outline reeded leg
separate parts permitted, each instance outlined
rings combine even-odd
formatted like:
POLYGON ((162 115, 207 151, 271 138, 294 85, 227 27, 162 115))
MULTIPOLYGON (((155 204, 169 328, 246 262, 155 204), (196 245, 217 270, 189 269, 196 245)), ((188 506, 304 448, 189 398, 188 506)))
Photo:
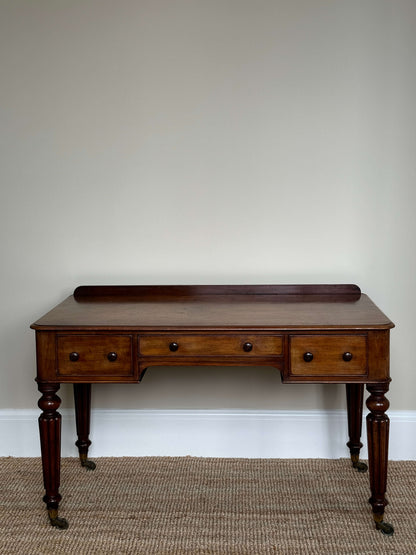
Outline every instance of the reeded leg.
POLYGON ((387 481, 388 451, 389 427, 389 418, 385 413, 389 406, 389 402, 384 395, 388 390, 389 386, 389 382, 366 385, 370 395, 366 403, 370 412, 367 416, 367 424, 370 480, 371 496, 369 501, 372 506, 374 519, 377 529, 381 530, 384 534, 391 535, 395 532, 392 525, 383 521, 384 513, 384 509, 388 502, 385 496, 387 481))
POLYGON ((348 419, 348 426, 349 440, 347 444, 350 450, 352 465, 359 472, 366 472, 368 468, 366 464, 359 461, 359 453, 363 445, 360 440, 361 436, 362 426, 363 398, 364 384, 346 384, 347 407, 348 419))
POLYGON ((58 508, 61 497, 59 493, 60 477, 60 457, 61 435, 61 416, 57 411, 60 405, 61 400, 56 394, 61 384, 39 382, 37 387, 42 394, 37 406, 43 411, 39 417, 39 424, 41 447, 43 474, 45 493, 43 500, 46 503, 51 524, 56 527, 63 529, 68 528, 68 522, 64 519, 58 516, 58 508))
POLYGON ((96 467, 95 463, 87 458, 88 453, 88 449, 91 444, 89 437, 90 429, 91 390, 91 384, 74 384, 73 388, 74 392, 76 427, 78 439, 75 444, 78 448, 81 465, 90 470, 94 470, 96 467))

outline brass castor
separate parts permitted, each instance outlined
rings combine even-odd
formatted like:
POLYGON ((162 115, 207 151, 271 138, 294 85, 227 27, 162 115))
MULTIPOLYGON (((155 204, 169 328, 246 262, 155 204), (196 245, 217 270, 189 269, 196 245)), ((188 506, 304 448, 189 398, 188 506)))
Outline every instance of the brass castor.
POLYGON ((63 518, 58 516, 58 511, 55 509, 49 509, 48 512, 51 525, 59 529, 63 530, 68 529, 69 525, 68 521, 67 520, 63 518))
POLYGON ((85 461, 81 461, 81 465, 87 469, 88 470, 93 470, 96 468, 96 464, 92 461, 87 459, 85 461))
POLYGON ((88 470, 95 470, 96 466, 96 465, 93 461, 89 460, 85 454, 81 454, 80 457, 80 461, 82 466, 86 468, 88 470))
POLYGON ((368 468, 367 464, 364 463, 359 461, 355 464, 353 464, 353 468, 355 468, 358 472, 363 473, 367 472, 368 468))
POLYGON ((390 536, 394 534, 394 527, 389 523, 382 521, 378 523, 376 523, 376 529, 381 531, 384 535, 390 536))
POLYGON ((355 468, 358 472, 363 473, 367 471, 369 469, 368 468, 367 464, 360 461, 359 460, 359 455, 351 455, 351 459, 353 468, 355 468))
POLYGON ((374 517, 375 522, 376 526, 376 529, 381 531, 384 535, 390 536, 394 534, 394 528, 392 524, 388 523, 383 520, 383 515, 373 515, 374 517))

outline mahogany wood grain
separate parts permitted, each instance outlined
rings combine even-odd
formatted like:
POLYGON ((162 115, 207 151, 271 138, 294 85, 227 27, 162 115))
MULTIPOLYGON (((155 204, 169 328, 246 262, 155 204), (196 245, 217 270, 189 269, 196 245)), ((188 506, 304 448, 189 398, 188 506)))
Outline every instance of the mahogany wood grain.
POLYGON ((96 375, 121 377, 133 375, 133 362, 132 339, 131 335, 91 335, 85 334, 73 335, 57 335, 56 340, 57 346, 57 376, 92 376, 96 375), (76 360, 71 360, 71 354, 77 354, 76 360))
POLYGON ((80 286, 74 293, 31 326, 36 331, 37 359, 37 379, 42 396, 39 402, 42 413, 39 419, 46 502, 53 526, 65 528, 68 523, 58 516, 60 468, 60 416, 57 410, 61 401, 56 394, 61 383, 73 383, 74 389, 79 453, 84 466, 93 469, 93 463, 88 460, 91 383, 139 383, 147 368, 159 365, 209 365, 226 366, 231 365, 272 366, 280 372, 284 383, 346 383, 349 427, 349 446, 353 460, 358 461, 360 443, 364 384, 371 395, 367 402, 370 413, 367 420, 371 501, 377 526, 385 533, 392 533, 392 526, 383 521, 387 470, 388 418, 385 413, 389 404, 384 396, 390 380, 389 359, 389 332, 394 325, 357 286, 348 285, 259 285, 129 286, 80 286))
POLYGON ((388 450, 389 436, 389 419, 386 412, 389 407, 389 402, 385 396, 389 388, 389 381, 385 381, 387 382, 374 385, 367 384, 367 389, 371 396, 365 401, 370 412, 367 416, 368 458, 369 462, 371 495, 369 502, 372 506, 377 527, 383 529, 383 523, 389 531, 391 525, 383 522, 384 510, 388 502, 385 496, 387 485, 388 450))
MULTIPOLYGON (((61 414, 56 410, 60 407, 61 399, 55 394, 59 389, 59 384, 54 384, 38 382, 38 388, 42 395, 38 403, 39 407, 42 411, 38 421, 39 425, 41 448, 43 476, 45 492, 43 499, 47 507, 51 521, 58 517, 58 507, 61 500, 61 496, 59 492, 60 478, 60 467, 61 459, 60 455, 61 439, 61 414)), ((64 522, 62 527, 66 527, 64 522)))
POLYGON ((116 294, 117 286, 105 286, 78 288, 78 295, 72 295, 32 325, 32 329, 45 330, 76 330, 80 327, 91 330, 156 330, 201 329, 232 330, 249 329, 263 330, 276 329, 389 329, 394 325, 366 295, 358 294, 356 286, 324 286, 322 290, 317 286, 288 286, 290 291, 303 291, 302 296, 296 293, 286 294, 277 293, 285 286, 262 286, 181 286, 160 286, 156 288, 148 286, 134 286, 126 292, 126 286, 121 286, 121 295, 116 294), (174 292, 179 289, 181 293, 175 296, 174 292), (112 293, 103 296, 103 291, 112 293), (336 295, 341 287, 342 294, 336 295))
POLYGON ((74 394, 75 413, 77 437, 78 438, 75 444, 78 448, 81 461, 83 464, 87 458, 88 450, 92 440, 89 439, 90 429, 91 396, 91 384, 87 384, 74 384, 73 388, 74 394))
POLYGON ((330 335, 321 334, 319 335, 298 335, 290 337, 290 370, 292 375, 297 376, 367 376, 367 343, 365 335, 330 335), (352 358, 348 361, 344 360, 344 355, 347 353, 352 358), (311 360, 305 360, 305 353, 310 354, 311 360))
POLYGON ((228 356, 239 355, 244 357, 261 356, 277 356, 282 354, 283 350, 283 341, 281 336, 255 335, 251 334, 239 335, 219 335, 209 334, 199 335, 191 334, 187 335, 181 334, 161 334, 157 335, 143 335, 139 340, 139 351, 142 356, 164 356, 169 358, 190 355, 214 356, 221 355, 228 356), (174 351, 170 350, 170 345, 175 342, 177 347, 174 351), (251 345, 250 351, 244 348, 247 343, 251 345))
POLYGON ((261 285, 142 285, 124 285, 80 286, 75 289, 74 296, 77 300, 94 297, 107 297, 111 296, 135 298, 154 299, 168 297, 173 299, 211 295, 217 296, 221 295, 229 297, 236 295, 276 295, 280 297, 289 295, 306 296, 316 295, 338 297, 360 298, 361 292, 360 288, 354 284, 283 284, 276 285, 261 285))
POLYGON ((363 445, 360 440, 361 436, 362 428, 363 398, 364 388, 364 384, 346 384, 347 409, 348 423, 348 430, 349 440, 347 444, 349 448, 353 467, 362 472, 367 470, 367 465, 359 461, 359 454, 363 445))

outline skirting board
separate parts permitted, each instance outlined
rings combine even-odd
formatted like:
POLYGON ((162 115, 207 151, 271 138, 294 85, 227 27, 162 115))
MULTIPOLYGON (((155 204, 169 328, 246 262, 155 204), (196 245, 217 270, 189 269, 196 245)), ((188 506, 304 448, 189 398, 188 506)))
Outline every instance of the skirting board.
MULTIPOLYGON (((342 410, 285 411, 227 410, 110 410, 92 409, 90 458, 105 456, 181 456, 267 458, 341 458, 350 456, 346 444, 348 440, 346 412, 342 410)), ((0 456, 37 457, 40 453, 37 420, 40 410, 0 410, 0 456)), ((391 423, 389 458, 393 460, 416 460, 416 442, 407 438, 416 438, 416 411, 388 411, 391 423)), ((77 456, 74 413, 69 409, 62 409, 62 457, 77 456)), ((362 459, 367 457, 365 422, 364 418, 362 459)))

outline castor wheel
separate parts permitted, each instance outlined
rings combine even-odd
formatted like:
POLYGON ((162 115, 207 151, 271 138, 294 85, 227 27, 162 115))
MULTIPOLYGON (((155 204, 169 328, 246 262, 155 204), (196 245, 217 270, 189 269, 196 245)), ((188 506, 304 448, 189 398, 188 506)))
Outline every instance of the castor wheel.
POLYGON ((67 520, 63 518, 58 516, 58 512, 56 509, 52 509, 48 511, 49 514, 50 524, 55 527, 62 530, 68 529, 69 525, 68 521, 67 520))
POLYGON ((393 535, 394 531, 393 525, 384 521, 383 518, 384 514, 374 514, 373 512, 373 517, 376 525, 376 529, 381 531, 384 535, 390 536, 393 535))
POLYGON ((353 468, 362 473, 367 472, 368 468, 367 464, 360 461, 359 460, 359 455, 357 454, 351 454, 351 460, 353 468))
POLYGON ((88 470, 94 470, 96 469, 96 465, 92 460, 86 459, 85 460, 81 460, 81 465, 87 469, 88 470))
POLYGON ((360 461, 353 463, 353 468, 355 468, 358 472, 363 473, 367 472, 368 468, 367 464, 360 461))
POLYGON ((96 466, 96 464, 91 460, 87 459, 87 454, 83 453, 82 452, 79 456, 81 465, 87 469, 88 470, 95 470, 96 466))
POLYGON ((389 523, 382 521, 380 522, 376 522, 376 529, 381 531, 384 535, 390 536, 394 534, 394 527, 389 523))

